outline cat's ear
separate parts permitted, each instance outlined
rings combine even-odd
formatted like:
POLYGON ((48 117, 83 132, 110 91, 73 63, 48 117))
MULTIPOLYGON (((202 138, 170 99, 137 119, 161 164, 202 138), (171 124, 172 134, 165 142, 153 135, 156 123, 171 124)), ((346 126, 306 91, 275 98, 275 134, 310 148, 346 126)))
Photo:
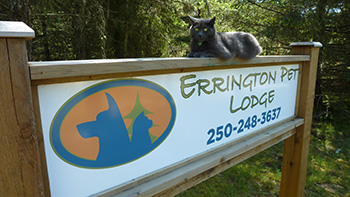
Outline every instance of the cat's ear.
POLYGON ((191 24, 193 25, 194 24, 197 22, 197 19, 191 16, 189 16, 191 24))
POLYGON ((212 17, 214 18, 210 19, 208 24, 211 26, 214 26, 216 18, 217 17, 212 17))

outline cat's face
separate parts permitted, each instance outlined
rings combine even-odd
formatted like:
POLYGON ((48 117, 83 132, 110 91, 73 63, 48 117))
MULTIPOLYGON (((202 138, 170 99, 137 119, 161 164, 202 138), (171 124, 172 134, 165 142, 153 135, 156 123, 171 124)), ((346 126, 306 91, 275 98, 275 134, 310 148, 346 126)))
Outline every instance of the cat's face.
POLYGON ((190 16, 191 21, 192 25, 190 29, 190 34, 192 39, 197 41, 199 42, 203 42, 209 39, 215 35, 216 31, 214 26, 215 22, 215 17, 211 19, 200 19, 194 18, 190 16))

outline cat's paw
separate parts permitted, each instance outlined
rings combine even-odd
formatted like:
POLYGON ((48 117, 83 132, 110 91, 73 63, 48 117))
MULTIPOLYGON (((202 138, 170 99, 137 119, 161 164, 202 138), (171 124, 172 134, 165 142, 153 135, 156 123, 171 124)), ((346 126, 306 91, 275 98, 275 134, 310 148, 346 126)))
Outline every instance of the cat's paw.
POLYGON ((192 57, 196 58, 205 57, 205 53, 201 52, 192 52, 188 54, 188 57, 192 57))
POLYGON ((202 58, 216 57, 215 56, 215 55, 210 53, 204 52, 192 52, 188 54, 187 57, 202 58))
POLYGON ((187 57, 196 57, 194 56, 195 52, 192 52, 188 54, 187 57))
POLYGON ((214 55, 204 52, 195 52, 194 55, 194 57, 203 58, 212 57, 216 57, 214 55))
POLYGON ((205 54, 202 52, 195 52, 194 55, 194 57, 200 57, 198 58, 202 57, 205 57, 205 54))

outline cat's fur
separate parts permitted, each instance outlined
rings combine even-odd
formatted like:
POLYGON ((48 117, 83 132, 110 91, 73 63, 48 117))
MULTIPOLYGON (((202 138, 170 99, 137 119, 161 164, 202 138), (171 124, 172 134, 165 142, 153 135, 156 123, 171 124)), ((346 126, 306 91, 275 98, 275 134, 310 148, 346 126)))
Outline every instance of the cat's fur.
POLYGON ((190 47, 191 49, 191 53, 189 53, 188 57, 217 57, 221 59, 226 60, 232 58, 236 58, 249 59, 253 58, 261 53, 262 49, 259 44, 256 38, 252 35, 248 33, 242 32, 233 32, 217 33, 214 26, 215 22, 215 17, 211 19, 198 19, 190 16, 190 18, 192 25, 190 29, 191 41, 190 47))

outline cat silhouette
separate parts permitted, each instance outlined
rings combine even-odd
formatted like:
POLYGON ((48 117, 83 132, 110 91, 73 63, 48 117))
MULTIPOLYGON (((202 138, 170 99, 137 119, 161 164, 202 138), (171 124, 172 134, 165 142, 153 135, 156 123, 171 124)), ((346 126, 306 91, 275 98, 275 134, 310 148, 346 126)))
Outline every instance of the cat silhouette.
POLYGON ((153 121, 147 118, 144 114, 144 112, 141 112, 137 117, 134 122, 133 127, 133 131, 131 143, 132 143, 133 147, 139 146, 140 148, 144 148, 149 149, 147 148, 151 147, 152 143, 149 133, 149 128, 151 128, 153 124, 153 121))

